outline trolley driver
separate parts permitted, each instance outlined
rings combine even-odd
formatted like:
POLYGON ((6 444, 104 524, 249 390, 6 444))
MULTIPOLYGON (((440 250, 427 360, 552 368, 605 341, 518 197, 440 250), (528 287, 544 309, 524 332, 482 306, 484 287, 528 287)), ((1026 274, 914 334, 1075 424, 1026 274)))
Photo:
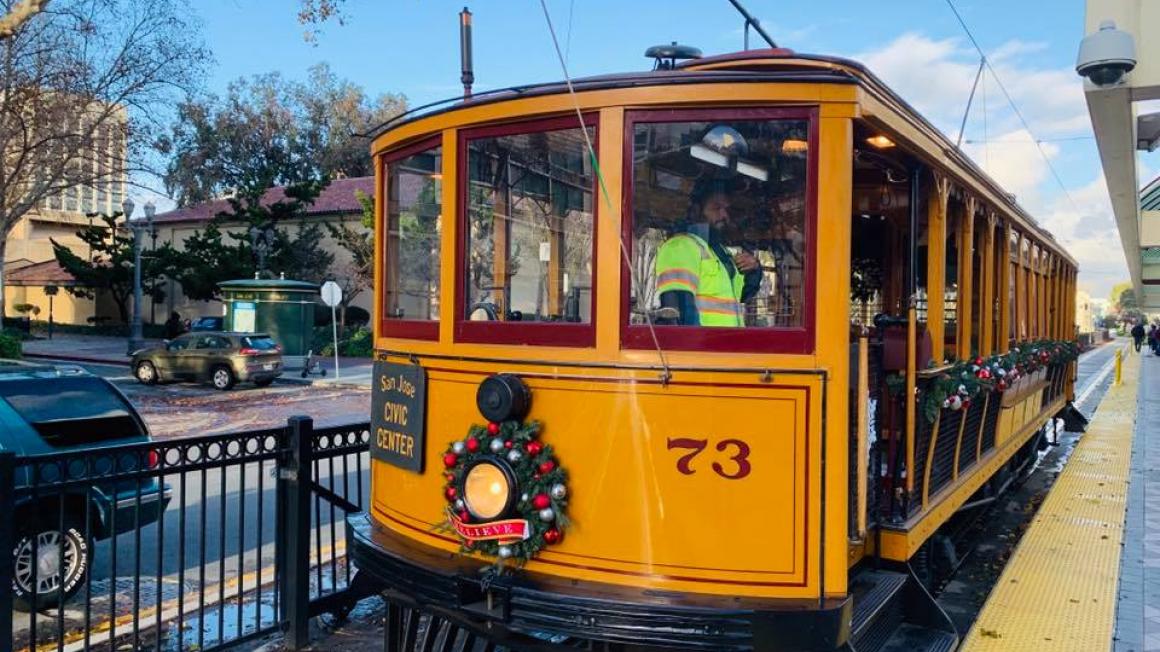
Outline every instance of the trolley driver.
POLYGON ((711 327, 743 327, 746 301, 759 290, 762 276, 759 260, 751 253, 745 251, 731 256, 722 242, 730 220, 729 211, 730 203, 725 182, 711 180, 698 182, 691 192, 687 224, 684 231, 669 238, 659 248, 656 261, 657 287, 661 306, 676 309, 679 313, 678 324, 711 327))

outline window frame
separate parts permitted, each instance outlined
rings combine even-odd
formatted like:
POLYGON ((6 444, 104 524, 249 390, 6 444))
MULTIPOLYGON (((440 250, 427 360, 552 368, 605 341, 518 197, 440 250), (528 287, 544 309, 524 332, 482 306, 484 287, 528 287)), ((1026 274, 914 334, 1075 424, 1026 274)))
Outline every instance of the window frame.
MULTIPOLYGON (((381 193, 380 207, 377 213, 377 232, 382 234, 381 244, 382 257, 379 270, 382 275, 382 286, 380 290, 379 331, 381 337, 391 337, 437 341, 439 337, 440 318, 428 320, 410 319, 391 319, 387 317, 387 285, 388 261, 387 252, 389 196, 389 186, 388 165, 430 149, 441 147, 443 143, 443 138, 441 133, 378 155, 378 168, 381 181, 376 193, 381 193)), ((443 229, 440 229, 440 259, 437 271, 442 276, 442 261, 446 254, 442 243, 443 229)), ((441 152, 439 174, 445 175, 444 157, 445 153, 441 152)), ((441 282, 440 292, 444 292, 441 282)))
POLYGON ((589 127, 593 129, 592 143, 599 163, 599 115, 589 111, 579 118, 573 113, 543 118, 458 130, 456 148, 456 232, 455 253, 454 342, 470 343, 583 347, 594 347, 596 336, 598 283, 600 264, 598 254, 600 211, 600 186, 597 170, 592 171, 592 274, 590 294, 590 318, 587 323, 545 322, 473 321, 466 319, 466 300, 469 295, 464 263, 470 234, 468 219, 468 141, 480 139, 589 127))
POLYGON ((819 110, 817 106, 758 108, 730 107, 687 109, 643 109, 626 111, 624 121, 624 159, 622 203, 622 240, 628 253, 628 260, 620 260, 621 294, 620 343, 622 349, 654 349, 658 343, 664 349, 688 351, 796 354, 811 354, 815 351, 816 327, 817 200, 819 145, 819 110), (805 120, 807 124, 807 152, 804 235, 806 242, 806 264, 803 272, 802 325, 797 327, 726 328, 674 325, 654 325, 656 342, 648 325, 629 324, 631 282, 629 262, 633 260, 635 243, 633 237, 635 174, 633 156, 634 132, 636 125, 688 122, 708 122, 729 120, 805 120))

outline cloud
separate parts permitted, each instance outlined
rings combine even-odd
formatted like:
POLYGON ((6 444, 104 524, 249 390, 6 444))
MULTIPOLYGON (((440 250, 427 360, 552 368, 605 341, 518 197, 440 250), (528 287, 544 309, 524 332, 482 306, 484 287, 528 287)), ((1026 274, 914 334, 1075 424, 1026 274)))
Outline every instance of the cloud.
POLYGON ((1104 176, 1101 171, 1090 183, 1069 192, 1070 198, 1060 193, 1049 202, 1041 213, 1043 224, 1080 264, 1079 286, 1094 296, 1107 296, 1115 283, 1126 280, 1128 275, 1122 247, 1112 210, 1104 176))
MULTIPOLYGON (((1095 296, 1106 296, 1114 283, 1127 279, 1127 270, 1098 156, 1087 157, 1092 176, 1085 185, 1062 192, 1047 161, 1061 169, 1062 144, 1043 142, 1036 148, 1035 139, 1091 134, 1091 125, 1080 79, 1069 66, 1057 68, 1030 66, 1023 55, 1044 49, 1044 44, 1010 40, 988 53, 991 67, 1034 132, 1029 132, 1010 105, 990 71, 984 74, 976 91, 965 133, 964 151, 1009 192, 1015 193, 1017 201, 1059 240, 1080 265, 1079 286, 1095 296)), ((964 38, 933 39, 918 33, 905 33, 878 48, 854 55, 952 139, 956 137, 979 65, 978 53, 964 38)), ((1077 145, 1068 150, 1074 155, 1077 145)))
POLYGON ((1030 132, 1022 128, 1011 132, 995 135, 989 142, 965 144, 963 149, 973 159, 992 177, 1009 192, 1015 194, 1018 202, 1034 214, 1033 208, 1042 204, 1042 200, 1038 187, 1052 175, 1044 156, 1051 160, 1059 155, 1059 147, 1052 143, 1042 143, 1038 148, 1030 132))
MULTIPOLYGON (((990 66, 981 79, 973 101, 966 131, 968 137, 978 139, 1024 127, 1003 93, 1004 87, 1039 138, 1072 134, 1090 128, 1082 82, 1071 68, 1035 68, 1021 64, 1018 55, 1041 50, 1043 44, 1012 40, 1002 44, 989 55, 990 66)), ((897 92, 953 138, 957 134, 979 65, 978 53, 962 38, 933 39, 918 33, 905 33, 879 48, 856 54, 855 58, 863 62, 897 92)))

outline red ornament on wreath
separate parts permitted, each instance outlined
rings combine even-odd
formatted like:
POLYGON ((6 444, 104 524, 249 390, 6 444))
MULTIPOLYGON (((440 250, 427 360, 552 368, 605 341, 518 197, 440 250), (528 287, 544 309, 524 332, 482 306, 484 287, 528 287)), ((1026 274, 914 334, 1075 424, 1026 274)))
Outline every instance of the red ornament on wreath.
POLYGON ((487 432, 492 435, 498 434, 500 428, 499 424, 494 422, 489 422, 487 425, 487 432))
POLYGON ((480 446, 478 438, 471 437, 466 440, 464 445, 465 445, 466 450, 473 453, 478 451, 480 446))

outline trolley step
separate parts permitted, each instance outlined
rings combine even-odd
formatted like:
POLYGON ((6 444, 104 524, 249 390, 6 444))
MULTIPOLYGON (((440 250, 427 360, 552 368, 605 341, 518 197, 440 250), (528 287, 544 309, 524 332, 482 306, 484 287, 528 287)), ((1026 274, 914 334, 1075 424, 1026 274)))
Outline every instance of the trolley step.
POLYGON ((850 589, 854 600, 849 650, 853 652, 945 652, 956 649, 958 638, 949 620, 917 580, 911 573, 880 570, 864 570, 851 577, 850 589))

